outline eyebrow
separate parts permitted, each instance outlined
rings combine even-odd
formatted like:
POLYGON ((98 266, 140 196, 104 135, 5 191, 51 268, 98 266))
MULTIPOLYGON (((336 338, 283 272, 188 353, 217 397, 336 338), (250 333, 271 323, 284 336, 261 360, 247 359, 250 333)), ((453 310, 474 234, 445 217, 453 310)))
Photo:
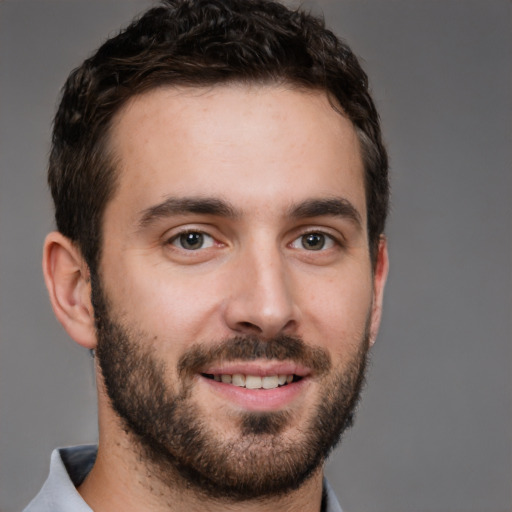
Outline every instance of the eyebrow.
MULTIPOLYGON (((216 216, 234 219, 241 216, 241 212, 226 201, 218 198, 202 197, 168 197, 162 202, 143 210, 140 215, 139 228, 144 228, 157 220, 176 215, 199 214, 216 216)), ((290 207, 288 211, 288 216, 297 219, 304 219, 325 216, 340 217, 350 220, 360 228, 362 224, 361 215, 351 202, 344 198, 333 198, 309 199, 290 207)))
POLYGON ((236 218, 239 214, 230 204, 223 200, 215 198, 191 197, 178 198, 174 197, 168 197, 163 202, 143 210, 140 216, 139 227, 144 228, 156 220, 176 215, 191 214, 203 214, 231 218, 236 218))
POLYGON ((329 216, 345 218, 351 221, 359 227, 362 227, 362 220, 361 215, 350 201, 344 198, 334 197, 335 198, 310 199, 292 207, 289 213, 290 216, 297 219, 302 219, 325 216, 329 216))

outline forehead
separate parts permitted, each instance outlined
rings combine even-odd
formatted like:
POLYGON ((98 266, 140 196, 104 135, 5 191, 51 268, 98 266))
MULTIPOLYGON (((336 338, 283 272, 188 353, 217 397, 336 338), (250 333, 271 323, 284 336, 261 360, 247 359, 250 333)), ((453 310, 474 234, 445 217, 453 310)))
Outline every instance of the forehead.
POLYGON ((209 88, 160 88, 133 98, 116 116, 112 126, 110 142, 117 163, 118 185, 105 214, 117 204, 126 204, 122 215, 129 215, 129 210, 140 211, 169 196, 210 196, 226 198, 242 208, 287 207, 290 202, 299 202, 312 197, 343 196, 352 202, 366 222, 363 167, 358 138, 351 122, 332 108, 324 92, 273 86, 226 85, 209 88))

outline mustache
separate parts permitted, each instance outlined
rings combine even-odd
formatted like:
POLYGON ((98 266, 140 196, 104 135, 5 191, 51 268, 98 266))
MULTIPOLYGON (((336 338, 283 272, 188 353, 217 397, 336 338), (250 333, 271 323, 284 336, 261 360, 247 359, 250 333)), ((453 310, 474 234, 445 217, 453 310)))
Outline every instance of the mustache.
POLYGON ((318 374, 328 373, 332 365, 329 353, 322 348, 309 346, 299 337, 282 334, 266 340, 254 335, 238 336, 227 339, 213 345, 197 344, 191 346, 178 362, 178 370, 179 374, 192 375, 201 372, 205 367, 221 361, 251 361, 259 359, 275 360, 279 361, 288 360, 306 366, 318 374))

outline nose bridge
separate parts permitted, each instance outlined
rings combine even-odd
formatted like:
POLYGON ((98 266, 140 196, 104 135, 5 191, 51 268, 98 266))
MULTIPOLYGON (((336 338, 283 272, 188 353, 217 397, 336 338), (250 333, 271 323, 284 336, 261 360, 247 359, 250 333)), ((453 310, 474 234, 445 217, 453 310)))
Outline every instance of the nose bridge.
POLYGON ((259 241, 255 238, 240 252, 237 264, 237 269, 233 278, 236 282, 227 309, 227 320, 231 329, 240 332, 248 332, 266 337, 270 337, 285 331, 290 332, 296 324, 298 319, 298 311, 294 299, 291 278, 285 259, 277 243, 267 239, 263 241, 261 236, 259 241))

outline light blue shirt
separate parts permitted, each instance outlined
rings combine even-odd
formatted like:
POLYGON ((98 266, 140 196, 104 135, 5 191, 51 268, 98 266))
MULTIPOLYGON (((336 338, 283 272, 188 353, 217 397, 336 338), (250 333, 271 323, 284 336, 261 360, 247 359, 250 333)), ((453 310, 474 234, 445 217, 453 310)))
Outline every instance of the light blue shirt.
MULTIPOLYGON (((24 512, 92 512, 92 510, 82 498, 76 488, 85 478, 91 469, 96 459, 97 448, 94 444, 54 450, 51 457, 50 470, 48 478, 38 494, 24 510, 24 512)), ((324 490, 327 503, 325 512, 343 512, 333 491, 324 479, 324 490)))

